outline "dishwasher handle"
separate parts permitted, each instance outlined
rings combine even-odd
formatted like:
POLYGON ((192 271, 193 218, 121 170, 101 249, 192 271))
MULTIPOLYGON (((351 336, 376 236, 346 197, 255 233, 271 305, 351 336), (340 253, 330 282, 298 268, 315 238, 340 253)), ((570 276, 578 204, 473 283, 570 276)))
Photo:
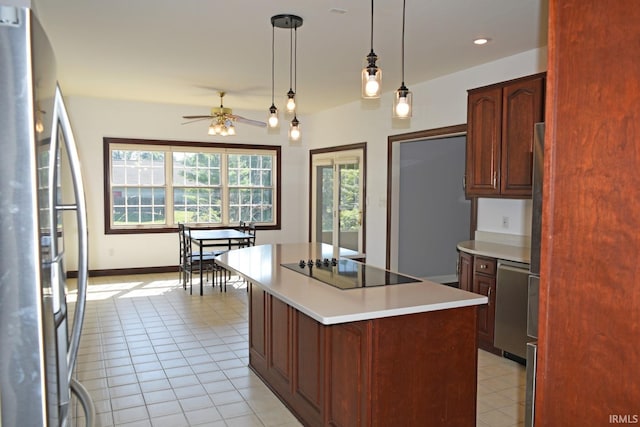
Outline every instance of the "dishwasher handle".
POLYGON ((497 269, 498 271, 502 269, 519 273, 528 273, 530 270, 530 265, 526 263, 511 261, 502 260, 498 260, 497 269))

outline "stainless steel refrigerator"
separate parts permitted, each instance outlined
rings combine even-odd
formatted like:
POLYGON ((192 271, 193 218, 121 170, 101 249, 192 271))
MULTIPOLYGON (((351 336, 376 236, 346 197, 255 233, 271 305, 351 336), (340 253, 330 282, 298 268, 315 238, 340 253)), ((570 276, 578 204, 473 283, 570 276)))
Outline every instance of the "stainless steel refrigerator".
POLYGON ((527 310, 527 335, 530 341, 527 343, 526 356, 525 421, 525 427, 534 427, 535 401, 535 379, 537 368, 538 311, 539 299, 540 257, 542 222, 543 164, 545 123, 537 123, 535 127, 533 151, 533 178, 532 201, 532 220, 530 270, 528 281, 527 310))
POLYGON ((25 426, 66 426, 74 422, 71 407, 85 408, 86 415, 82 416, 87 425, 93 425, 93 404, 87 390, 75 379, 74 370, 79 346, 86 299, 88 258, 86 209, 79 161, 70 124, 56 77, 56 66, 52 49, 44 32, 30 8, 0 0, 0 349, 0 425, 4 427, 25 426), (78 267, 77 298, 74 310, 67 300, 65 253, 77 250, 78 267), (65 241, 64 221, 73 227, 73 242, 65 241), (69 176, 70 186, 63 185, 63 177, 69 176))

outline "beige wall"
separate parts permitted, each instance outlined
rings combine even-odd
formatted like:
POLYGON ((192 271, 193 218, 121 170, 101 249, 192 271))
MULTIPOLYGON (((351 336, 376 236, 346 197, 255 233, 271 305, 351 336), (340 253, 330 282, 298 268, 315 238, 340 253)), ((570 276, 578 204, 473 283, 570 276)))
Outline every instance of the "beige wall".
MULTIPOLYGON (((232 138, 213 138, 206 134, 208 125, 206 121, 182 126, 182 114, 207 114, 207 108, 143 103, 126 101, 76 97, 71 97, 67 102, 79 152, 85 182, 88 213, 90 259, 90 270, 177 265, 177 236, 173 233, 125 235, 104 235, 103 160, 103 137, 117 137, 192 141, 201 141, 205 144, 215 141, 277 145, 282 145, 282 231, 258 231, 257 242, 296 242, 306 238, 305 219, 306 206, 299 201, 306 199, 306 189, 300 179, 305 173, 308 149, 302 144, 290 145, 284 128, 278 133, 269 133, 264 129, 246 125, 237 125, 238 134, 232 138)), ((265 112, 233 111, 246 117, 261 120, 266 118, 265 112)), ((69 244, 68 249, 67 268, 72 270, 76 268, 74 249, 69 244)))
MULTIPOLYGON (((385 265, 386 188, 387 137, 391 135, 458 124, 466 123, 466 90, 546 70, 546 49, 526 52, 420 84, 407 83, 414 94, 414 111, 412 120, 392 122, 391 115, 392 92, 400 82, 383 81, 385 92, 379 101, 359 101, 309 116, 300 116, 304 136, 301 143, 289 144, 284 126, 278 134, 250 126, 238 126, 238 135, 225 141, 274 145, 282 145, 282 230, 260 232, 256 243, 306 241, 308 237, 308 173, 309 149, 364 142, 368 142, 367 211, 367 261, 379 266, 385 265)), ((174 265, 177 261, 177 236, 173 234, 105 235, 103 212, 103 137, 117 137, 201 141, 205 143, 216 140, 206 135, 206 122, 181 126, 183 114, 204 114, 207 108, 78 97, 70 97, 67 102, 79 149, 85 180, 89 222, 90 270, 174 265)), ((506 215, 516 218, 526 218, 526 203, 519 202, 495 207, 494 201, 486 200, 487 214, 479 213, 479 224, 494 224, 497 218, 506 215)), ((264 111, 235 111, 239 115, 262 120, 266 116, 264 111)), ((68 247, 67 269, 75 269, 76 264, 73 250, 68 247)), ((526 234, 526 227, 505 231, 515 234, 526 234)), ((525 219, 514 224, 526 223, 525 219)))

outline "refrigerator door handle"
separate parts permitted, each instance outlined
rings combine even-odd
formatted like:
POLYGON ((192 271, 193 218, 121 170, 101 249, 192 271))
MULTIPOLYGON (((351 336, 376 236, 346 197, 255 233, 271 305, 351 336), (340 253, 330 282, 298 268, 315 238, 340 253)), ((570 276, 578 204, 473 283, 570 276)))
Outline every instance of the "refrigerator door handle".
MULTIPOLYGON (((57 85, 54 103, 53 123, 59 125, 63 135, 70 168, 74 191, 75 205, 59 205, 57 200, 52 200, 52 206, 56 206, 52 211, 55 216, 59 210, 76 210, 78 241, 78 265, 77 298, 74 315, 74 319, 70 335, 70 342, 67 353, 68 375, 68 382, 72 382, 72 375, 76 361, 86 306, 86 298, 88 282, 88 233, 85 196, 77 148, 69 119, 60 88, 57 85)), ((52 149, 57 149, 59 144, 58 137, 59 132, 54 128, 51 139, 52 149)), ((57 182, 50 182, 50 188, 55 189, 57 182)), ((55 162, 55 158, 49 161, 55 162)), ((51 174, 52 178, 57 174, 51 174)))
POLYGON ((83 385, 79 382, 74 379, 72 379, 70 383, 71 391, 75 394, 82 406, 84 410, 85 414, 85 423, 86 427, 94 427, 95 423, 95 416, 96 412, 94 404, 92 399, 89 393, 83 385))

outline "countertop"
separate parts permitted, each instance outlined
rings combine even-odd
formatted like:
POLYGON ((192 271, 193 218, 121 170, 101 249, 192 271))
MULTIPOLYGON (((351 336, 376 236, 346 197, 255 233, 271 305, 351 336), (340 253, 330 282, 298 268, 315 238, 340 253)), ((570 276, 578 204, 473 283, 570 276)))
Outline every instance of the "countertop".
POLYGON ((519 262, 530 263, 530 248, 523 246, 516 246, 498 243, 476 240, 471 240, 458 243, 457 248, 461 251, 476 255, 485 256, 498 259, 502 259, 519 262))
POLYGON ((221 265, 236 272, 267 292, 319 322, 326 325, 432 311, 484 304, 488 302, 487 297, 425 280, 406 284, 342 290, 283 267, 279 264, 297 262, 301 259, 310 259, 339 257, 345 255, 352 257, 355 252, 337 249, 330 245, 311 243, 280 244, 262 245, 229 251, 217 258, 221 265))

